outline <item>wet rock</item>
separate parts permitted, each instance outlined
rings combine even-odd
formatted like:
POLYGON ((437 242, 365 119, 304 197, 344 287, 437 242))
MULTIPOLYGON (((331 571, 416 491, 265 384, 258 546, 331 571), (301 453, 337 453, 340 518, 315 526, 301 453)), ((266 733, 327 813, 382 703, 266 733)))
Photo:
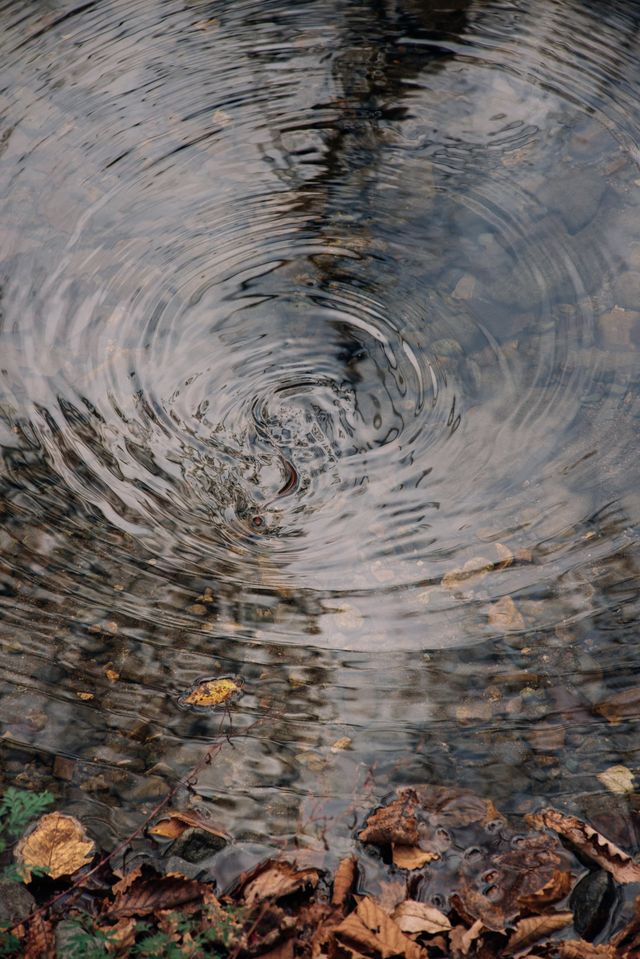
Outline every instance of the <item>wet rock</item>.
POLYGON ((590 941, 603 929, 616 902, 618 897, 616 884, 610 874, 604 870, 598 870, 587 873, 576 885, 570 897, 569 904, 574 913, 574 927, 581 937, 590 941))
POLYGON ((35 908, 36 903, 34 898, 28 890, 20 883, 0 881, 0 924, 9 924, 25 917, 35 908))
POLYGON ((193 864, 197 864, 215 854, 228 845, 228 841, 224 836, 211 833, 192 826, 183 832, 173 843, 171 847, 172 856, 177 856, 193 864))

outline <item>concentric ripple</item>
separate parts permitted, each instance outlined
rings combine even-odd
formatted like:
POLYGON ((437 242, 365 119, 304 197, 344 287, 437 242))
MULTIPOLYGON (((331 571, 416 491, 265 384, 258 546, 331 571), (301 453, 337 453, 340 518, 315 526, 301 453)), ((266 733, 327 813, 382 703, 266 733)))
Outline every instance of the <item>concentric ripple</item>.
MULTIPOLYGON (((65 630, 116 622, 139 653, 134 680, 154 717, 154 697, 164 680, 142 676, 175 629, 189 654, 170 682, 181 688, 211 672, 209 639, 233 673, 261 668, 268 649, 318 656, 329 670, 348 652, 365 658, 340 673, 341 721, 357 725, 376 716, 375 672, 390 650, 406 655, 507 641, 535 646, 537 632, 570 629, 620 605, 615 589, 629 578, 619 559, 636 550, 639 507, 632 476, 638 424, 637 348, 640 341, 639 11, 629 2, 457 0, 453 4, 259 0, 127 0, 37 5, 15 0, 0 4, 0 214, 2 220, 0 362, 4 611, 12 629, 24 630, 42 615, 28 648, 43 669, 47 641, 65 630)), ((37 680, 65 693, 75 669, 62 655, 61 676, 37 680)), ((190 742, 171 720, 164 733, 190 742)))

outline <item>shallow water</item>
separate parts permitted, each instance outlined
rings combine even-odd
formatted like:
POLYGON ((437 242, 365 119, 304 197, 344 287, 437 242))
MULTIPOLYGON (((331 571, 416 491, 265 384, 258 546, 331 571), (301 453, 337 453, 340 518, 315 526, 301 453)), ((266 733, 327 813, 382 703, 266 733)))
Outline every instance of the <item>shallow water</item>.
POLYGON ((199 792, 236 836, 248 839, 298 835, 347 840, 357 815, 397 782, 461 782, 519 811, 549 798, 586 811, 609 795, 597 775, 616 763, 636 772, 639 706, 614 725, 593 707, 635 684, 639 607, 637 458, 640 324, 640 13, 634 1, 417 2, 121 0, 26 2, 0 2, 0 509, 1 667, 6 781, 56 782, 66 799, 110 843, 197 761, 222 718, 180 708, 179 697, 202 676, 239 675, 245 692, 232 711, 235 732, 252 727, 199 781, 199 792))

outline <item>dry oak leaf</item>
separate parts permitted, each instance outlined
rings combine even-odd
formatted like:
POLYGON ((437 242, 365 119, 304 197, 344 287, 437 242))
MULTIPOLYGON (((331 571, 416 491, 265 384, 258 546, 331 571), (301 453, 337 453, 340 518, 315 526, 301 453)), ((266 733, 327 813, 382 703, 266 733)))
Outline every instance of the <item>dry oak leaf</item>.
POLYGON ((394 866, 402 869, 411 870, 418 869, 430 862, 439 860, 441 858, 439 853, 422 849, 418 846, 411 846, 396 844, 392 844, 392 859, 394 866))
POLYGON ((524 619, 510 596, 505 596, 489 606, 487 615, 489 625, 501 630, 519 630, 524 629, 524 619))
POLYGON ((556 869, 549 880, 539 889, 529 894, 523 895, 518 898, 518 905, 525 910, 536 913, 545 911, 548 906, 556 903, 563 899, 569 894, 572 884, 572 876, 570 872, 556 869))
POLYGON ((595 945, 584 940, 580 939, 578 940, 565 940, 557 943, 556 948, 559 959, 617 959, 620 955, 613 946, 605 944, 595 945))
POLYGON ((81 823, 74 817, 56 812, 52 812, 41 817, 30 832, 19 841, 14 854, 17 862, 21 865, 25 882, 30 881, 32 867, 46 868, 50 877, 54 879, 71 875, 92 860, 95 850, 95 844, 88 837, 81 823))
POLYGON ((226 703, 242 692, 242 686, 240 682, 228 677, 215 679, 211 678, 202 680, 180 699, 180 704, 203 708, 211 708, 226 703))
POLYGON ((142 873, 142 867, 138 865, 119 879, 112 887, 112 891, 114 894, 123 893, 134 883, 134 881, 140 877, 142 873))
POLYGON ((582 854, 610 873, 616 881, 623 884, 627 883, 640 882, 640 863, 635 862, 631 857, 588 824, 574 816, 565 815, 552 808, 547 808, 538 816, 533 818, 563 837, 582 854))
POLYGON ((270 898, 278 899, 308 886, 315 888, 319 880, 319 872, 314 869, 299 869, 285 861, 278 861, 270 860, 262 864, 250 874, 250 878, 243 886, 243 898, 247 905, 253 905, 257 902, 270 898))
POLYGON ((210 885, 176 874, 169 875, 150 878, 138 878, 127 888, 117 893, 113 902, 107 908, 106 915, 115 918, 149 915, 157 910, 172 909, 203 899, 211 900, 212 894, 210 885))
POLYGON ((350 948, 357 950, 368 956, 372 955, 381 959, 390 959, 395 956, 403 956, 407 959, 426 959, 427 952, 405 935, 394 921, 370 897, 365 897, 359 902, 355 912, 351 913, 334 931, 335 937, 350 948))
POLYGON ((484 925, 480 919, 477 919, 468 930, 463 926, 457 926, 452 929, 450 933, 450 938, 451 948, 455 956, 461 955, 464 956, 468 955, 471 946, 479 937, 484 929, 484 925))
POLYGON ((436 908, 414 900, 408 899, 399 905, 392 914, 392 918, 403 932, 409 935, 425 933, 432 935, 449 931, 452 927, 448 918, 436 908))
POLYGON ((342 908, 344 907, 354 887, 357 877, 357 863, 354 856, 350 856, 341 860, 337 867, 334 879, 331 900, 332 905, 342 908))
POLYGON ((229 841, 229 835, 210 821, 207 816, 195 810, 168 810, 148 831, 151 835, 172 839, 176 839, 185 832, 188 828, 192 827, 229 841))
POLYGON ((574 914, 570 911, 558 913, 551 913, 522 919, 517 923, 505 949, 507 955, 520 953, 534 943, 556 931, 572 923, 574 914))
POLYGON ((418 806, 418 800, 415 791, 411 789, 401 790, 399 797, 382 807, 368 817, 364 827, 359 836, 360 841, 382 846, 396 843, 402 845, 417 846, 420 839, 416 814, 418 806))

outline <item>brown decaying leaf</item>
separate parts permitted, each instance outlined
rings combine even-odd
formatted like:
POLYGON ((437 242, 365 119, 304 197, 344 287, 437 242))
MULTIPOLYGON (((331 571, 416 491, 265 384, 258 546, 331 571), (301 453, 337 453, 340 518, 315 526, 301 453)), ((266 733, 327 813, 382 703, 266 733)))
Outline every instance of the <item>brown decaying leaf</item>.
POLYGON ((448 918, 436 908, 414 900, 408 899, 399 905, 392 914, 392 918, 403 932, 408 935, 415 935, 423 933, 431 935, 446 932, 451 929, 451 924, 448 918))
POLYGON ((416 814, 418 803, 416 793, 410 789, 402 791, 398 798, 369 816, 358 838, 363 842, 368 842, 378 846, 390 845, 394 843, 411 846, 419 845, 419 835, 416 814))
POLYGON ((640 687, 632 687, 612 696, 607 700, 598 704, 594 707, 596 711, 606 718, 609 723, 616 725, 625 720, 630 719, 637 719, 640 715, 640 687))
POLYGON ((230 837, 225 831, 211 823, 207 817, 196 810, 168 810, 159 821, 149 828, 148 832, 153 835, 171 839, 176 839, 185 832, 188 828, 192 827, 229 841, 230 837))
POLYGON ((267 952, 260 954, 259 959, 293 959, 294 955, 294 938, 289 938, 267 952))
POLYGON ((212 895, 210 885, 175 874, 148 879, 138 878, 126 889, 117 893, 113 902, 107 907, 106 914, 112 918, 147 915, 163 909, 174 909, 195 901, 206 899, 210 901, 212 895))
POLYGON ((357 878, 357 864, 354 856, 350 856, 341 860, 336 870, 333 885, 331 901, 333 905, 338 907, 343 908, 352 892, 357 878))
POLYGON ((506 955, 522 952, 534 943, 556 931, 572 923, 574 914, 570 911, 558 913, 550 913, 543 915, 526 918, 519 921, 509 939, 506 949, 506 955))
POLYGON ((452 903, 458 899, 461 903, 464 914, 474 920, 480 919, 488 929, 497 932, 504 932, 506 923, 511 916, 511 912, 507 915, 501 905, 496 904, 466 882, 459 887, 457 895, 451 898, 452 903))
POLYGON ((482 921, 478 919, 474 922, 472 926, 468 929, 463 926, 457 926, 452 929, 450 933, 450 942, 452 951, 455 956, 467 956, 472 945, 481 935, 484 928, 482 921))
POLYGON ((488 609, 488 624, 493 627, 500 630, 520 630, 524 628, 524 619, 510 596, 504 596, 499 600, 491 604, 488 609))
POLYGON ((36 914, 29 923, 21 955, 23 959, 55 959, 56 953, 54 929, 50 921, 36 914))
POLYGON ((369 897, 365 897, 359 902, 355 912, 351 913, 334 931, 336 938, 348 946, 368 956, 372 955, 381 959, 390 959, 395 956, 403 956, 407 959, 425 959, 427 952, 402 933, 397 924, 369 897))
POLYGON ((589 943, 581 939, 579 940, 565 940, 557 943, 556 949, 559 959, 620 959, 620 956, 614 947, 606 944, 596 945, 589 943))
POLYGON ((73 817, 55 811, 40 818, 33 829, 20 840, 15 850, 15 858, 23 869, 25 881, 29 881, 31 874, 30 867, 46 868, 50 877, 54 879, 70 875, 92 860, 95 850, 95 844, 88 837, 81 823, 73 817))
POLYGON ((572 876, 570 872, 555 869, 549 880, 539 889, 530 894, 520 896, 517 901, 519 906, 524 910, 536 913, 545 911, 547 907, 565 898, 569 894, 572 884, 572 876))
POLYGON ((114 925, 105 925, 97 927, 104 933, 110 937, 110 942, 116 947, 118 952, 122 952, 127 949, 126 955, 128 955, 135 942, 137 926, 137 921, 134 917, 120 918, 114 925))
POLYGON ((319 880, 319 873, 314 869, 299 869, 285 861, 270 860, 261 864, 250 876, 243 886, 243 898, 247 905, 253 905, 257 902, 270 898, 277 899, 290 894, 307 886, 315 887, 319 880))
POLYGON ((610 873, 617 882, 624 883, 640 882, 640 863, 635 862, 631 857, 585 822, 573 816, 565 815, 552 808, 547 808, 538 817, 542 824, 562 836, 580 852, 595 863, 610 873))
POLYGON ((394 865, 398 868, 409 870, 419 869, 428 863, 440 859, 440 855, 436 852, 424 850, 417 846, 411 846, 396 844, 392 844, 392 860, 394 865))
POLYGON ((123 893, 142 875, 142 867, 138 865, 119 879, 112 887, 112 891, 114 894, 123 893))

